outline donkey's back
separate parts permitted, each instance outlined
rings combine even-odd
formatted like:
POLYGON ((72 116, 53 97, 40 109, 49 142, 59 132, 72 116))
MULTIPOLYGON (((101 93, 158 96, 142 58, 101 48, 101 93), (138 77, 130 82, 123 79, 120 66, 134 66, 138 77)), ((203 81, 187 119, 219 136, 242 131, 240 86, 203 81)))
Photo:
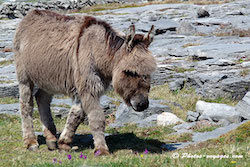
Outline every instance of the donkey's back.
POLYGON ((30 80, 40 87, 53 93, 66 93, 66 91, 72 87, 72 80, 73 72, 71 68, 72 61, 69 55, 73 55, 75 51, 75 47, 77 44, 77 38, 81 28, 82 21, 80 18, 71 16, 64 16, 48 11, 33 10, 26 15, 17 28, 14 40, 14 46, 16 67, 17 75, 19 82, 27 82, 30 80))

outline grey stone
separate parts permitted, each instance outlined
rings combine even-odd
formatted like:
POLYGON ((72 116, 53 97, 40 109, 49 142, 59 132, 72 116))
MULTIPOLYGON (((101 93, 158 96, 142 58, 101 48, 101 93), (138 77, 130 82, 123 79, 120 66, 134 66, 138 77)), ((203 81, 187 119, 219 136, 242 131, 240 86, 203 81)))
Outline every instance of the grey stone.
POLYGON ((100 101, 100 103, 103 109, 109 109, 114 107, 113 104, 112 100, 113 101, 117 101, 118 100, 109 97, 105 95, 103 96, 101 96, 100 101))
POLYGON ((250 92, 247 92, 243 99, 239 101, 235 108, 236 111, 240 113, 241 113, 242 116, 246 119, 250 119, 250 92))
POLYGON ((232 123, 237 123, 241 122, 242 118, 241 114, 239 112, 235 111, 235 108, 227 105, 225 104, 212 103, 208 103, 203 101, 198 101, 196 104, 196 112, 200 113, 201 115, 199 118, 199 120, 208 119, 209 121, 210 117, 212 120, 217 122, 218 121, 221 119, 225 119, 232 123))
POLYGON ((225 119, 220 119, 218 123, 216 124, 223 126, 227 126, 231 123, 227 120, 225 119))
POLYGON ((68 98, 67 99, 63 99, 53 98, 52 102, 51 103, 51 104, 60 105, 65 104, 71 106, 72 104, 72 99, 68 98))
POLYGON ((3 113, 6 114, 15 114, 15 115, 20 113, 19 110, 19 104, 17 103, 13 104, 0 104, 0 113, 3 114, 3 113))
POLYGON ((186 80, 182 79, 177 79, 171 82, 169 82, 169 89, 172 91, 181 90, 184 86, 184 81, 186 80))
MULTIPOLYGON (((201 115, 198 119, 200 121, 206 120, 212 122, 213 122, 213 119, 209 116, 205 115, 201 115)), ((216 120, 217 122, 217 119, 216 120)))
POLYGON ((157 122, 157 118, 158 114, 154 114, 146 118, 141 121, 138 121, 137 123, 138 127, 150 127, 155 126, 157 122))
POLYGON ((132 124, 136 124, 142 126, 146 123, 144 122, 149 122, 149 120, 155 121, 156 117, 155 119, 156 115, 157 115, 164 112, 171 112, 170 108, 168 106, 160 104, 160 101, 154 100, 149 100, 149 108, 144 111, 140 112, 137 112, 132 109, 132 107, 128 107, 125 103, 122 103, 118 108, 115 115, 116 118, 114 123, 110 126, 114 127, 118 127, 123 126, 123 125, 128 123, 132 124), (155 116, 152 116, 153 115, 155 116), (151 116, 153 117, 150 117, 151 116), (151 118, 148 118, 149 117, 151 118))
POLYGON ((70 109, 59 107, 52 107, 52 110, 55 116, 55 117, 62 118, 66 118, 68 116, 69 110, 70 109))
POLYGON ((209 12, 204 9, 200 8, 197 13, 197 17, 199 18, 208 17, 211 15, 208 13, 209 12))
POLYGON ((198 132, 193 134, 193 141, 196 142, 201 142, 214 138, 216 138, 234 129, 235 129, 242 124, 246 122, 245 120, 244 122, 238 123, 234 123, 227 126, 218 128, 210 132, 206 132, 200 133, 198 132))
POLYGON ((175 126, 172 128, 177 131, 182 129, 186 129, 187 130, 191 129, 191 127, 192 127, 197 123, 195 122, 190 122, 192 123, 186 122, 183 123, 175 126))
POLYGON ((13 83, 11 84, 0 84, 0 97, 17 97, 19 96, 19 92, 18 83, 13 83))
POLYGON ((205 132, 201 133, 199 132, 193 133, 192 140, 191 142, 183 142, 170 144, 166 144, 161 147, 168 150, 174 150, 184 148, 187 146, 196 144, 200 142, 206 141, 210 139, 216 138, 224 134, 229 132, 230 131, 235 129, 244 123, 248 122, 246 121, 239 123, 234 123, 227 126, 218 128, 210 132, 205 132))
POLYGON ((246 62, 242 62, 241 65, 242 67, 246 68, 250 68, 250 61, 246 62))
POLYGON ((186 119, 188 122, 194 122, 198 120, 198 118, 196 117, 190 116, 192 115, 188 115, 186 119))
POLYGON ((191 116, 197 118, 198 118, 200 114, 198 112, 188 111, 187 114, 187 116, 191 116))
POLYGON ((178 27, 176 31, 177 31, 178 34, 191 35, 193 35, 197 32, 195 27, 189 22, 185 21, 184 21, 182 22, 181 23, 179 27, 178 27))

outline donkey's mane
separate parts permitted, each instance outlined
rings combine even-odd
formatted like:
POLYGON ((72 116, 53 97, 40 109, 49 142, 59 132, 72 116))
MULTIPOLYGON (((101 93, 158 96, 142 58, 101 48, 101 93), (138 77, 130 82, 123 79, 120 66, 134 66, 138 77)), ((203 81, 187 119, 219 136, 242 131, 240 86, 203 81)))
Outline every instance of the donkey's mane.
POLYGON ((108 54, 113 55, 123 44, 125 40, 125 39, 118 35, 117 34, 113 28, 106 22, 105 21, 97 20, 96 18, 89 16, 85 16, 84 19, 85 19, 81 29, 81 31, 79 35, 81 36, 84 31, 84 30, 93 25, 98 25, 104 27, 105 31, 105 35, 106 43, 107 41, 109 46, 108 50, 108 54))

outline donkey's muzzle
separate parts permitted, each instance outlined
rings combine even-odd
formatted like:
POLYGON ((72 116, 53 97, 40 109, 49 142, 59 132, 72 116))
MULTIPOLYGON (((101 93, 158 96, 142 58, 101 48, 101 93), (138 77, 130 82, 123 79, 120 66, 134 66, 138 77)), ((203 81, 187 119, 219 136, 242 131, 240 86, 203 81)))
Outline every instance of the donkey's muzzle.
POLYGON ((142 100, 141 100, 137 103, 132 101, 131 103, 134 110, 137 111, 143 111, 149 107, 149 102, 147 98, 146 98, 142 100))

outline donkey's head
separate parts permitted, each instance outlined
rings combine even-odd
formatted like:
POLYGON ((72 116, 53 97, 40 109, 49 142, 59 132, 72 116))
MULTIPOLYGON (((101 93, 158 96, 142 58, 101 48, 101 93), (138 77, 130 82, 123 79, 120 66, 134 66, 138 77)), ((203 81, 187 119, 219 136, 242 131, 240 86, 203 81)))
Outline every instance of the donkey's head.
POLYGON ((149 105, 148 96, 150 88, 150 84, 151 80, 150 76, 156 68, 156 62, 152 54, 148 49, 148 47, 153 40, 154 32, 154 27, 153 25, 147 35, 135 34, 135 26, 131 24, 125 38, 125 42, 121 49, 120 48, 121 54, 121 58, 117 64, 114 70, 113 75, 113 86, 116 92, 123 98, 127 105, 132 106, 133 109, 137 111, 142 111, 148 108, 149 105))

